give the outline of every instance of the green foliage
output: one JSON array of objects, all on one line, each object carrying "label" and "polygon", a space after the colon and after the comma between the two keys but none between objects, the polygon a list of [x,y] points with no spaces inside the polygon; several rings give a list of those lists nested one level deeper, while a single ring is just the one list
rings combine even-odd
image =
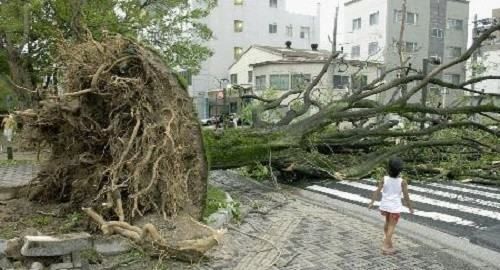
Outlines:
[{"label": "green foliage", "polygon": [[[8,72],[6,57],[7,48],[17,52],[17,64],[39,80],[43,76],[54,73],[54,64],[57,54],[57,44],[62,40],[75,40],[87,34],[83,29],[87,28],[96,40],[102,40],[112,33],[116,33],[136,39],[156,49],[170,67],[174,68],[178,67],[188,69],[194,72],[199,70],[201,62],[211,56],[211,51],[203,44],[212,37],[212,31],[200,21],[209,14],[210,10],[216,6],[216,0],[202,0],[192,1],[180,0],[134,1],[110,0],[89,0],[85,1],[75,0],[56,0],[52,1],[38,0],[12,0],[0,2],[0,34],[6,37],[0,44],[0,74]],[[191,2],[196,6],[190,6]]]},{"label": "green foliage", "polygon": [[71,232],[74,229],[79,227],[82,220],[83,216],[80,212],[75,212],[70,214],[66,217],[66,218],[62,223],[61,227],[61,231],[65,233]]},{"label": "green foliage", "polygon": [[14,238],[19,235],[18,234],[13,226],[2,226],[0,229],[0,238],[3,239],[10,239]]},{"label": "green foliage", "polygon": [[209,185],[207,192],[207,199],[205,208],[203,213],[203,217],[205,220],[212,214],[218,211],[219,209],[226,208],[230,210],[233,216],[237,219],[241,216],[240,210],[240,206],[239,202],[234,201],[231,203],[226,202],[226,193],[222,190],[216,187]]},{"label": "green foliage", "polygon": [[[282,135],[276,132],[271,135],[265,135],[257,133],[253,134],[245,129],[227,129],[222,136],[217,134],[212,130],[203,130],[204,142],[208,160],[211,167],[219,164],[223,164],[227,167],[231,167],[232,164],[238,165],[237,167],[247,165],[251,165],[255,162],[266,158],[269,154],[270,149],[280,146],[269,144]],[[217,161],[218,164],[213,164],[213,161]]]},{"label": "green foliage", "polygon": [[226,204],[226,196],[224,191],[213,186],[209,185],[207,191],[207,197],[206,206],[204,210],[203,215],[204,218],[208,218],[211,214],[215,213],[220,208],[224,208]]},{"label": "green foliage", "polygon": [[258,181],[262,181],[270,178],[270,172],[268,167],[264,165],[259,162],[255,162],[254,164],[242,167],[237,169],[238,173],[244,176],[249,177]]},{"label": "green foliage", "polygon": [[33,216],[28,219],[29,220],[24,221],[31,226],[35,227],[35,228],[47,226],[53,223],[54,222],[54,218],[52,216],[44,215],[36,215],[38,216]]}]

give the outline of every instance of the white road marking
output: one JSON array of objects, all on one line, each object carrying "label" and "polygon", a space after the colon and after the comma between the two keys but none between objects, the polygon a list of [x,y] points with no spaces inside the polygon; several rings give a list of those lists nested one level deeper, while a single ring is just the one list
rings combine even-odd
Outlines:
[{"label": "white road marking", "polygon": [[487,186],[474,184],[466,183],[461,183],[461,184],[469,187],[481,189],[485,190],[494,191],[500,193],[500,188],[489,187]]},{"label": "white road marking", "polygon": [[[475,222],[463,219],[459,217],[454,216],[436,212],[428,212],[419,210],[415,210],[414,215],[429,218],[431,219],[448,223],[451,223],[478,228],[480,228]],[[337,190],[316,185],[307,187],[307,189],[336,196],[337,197],[351,201],[363,203],[368,204],[371,200],[356,194],[341,191]],[[402,212],[409,213],[408,208],[404,207]],[[375,202],[375,205],[378,206],[380,202]]]},{"label": "white road marking", "polygon": [[[470,197],[461,194],[457,194],[449,192],[422,187],[410,185],[408,185],[408,189],[412,190],[425,193],[434,195],[451,199],[455,199],[462,202],[469,202],[496,208],[500,208],[500,202],[489,201]],[[373,180],[368,180],[366,181],[373,182],[377,182]]]},{"label": "white road marking", "polygon": [[[494,219],[500,220],[500,212],[491,211],[474,207],[467,206],[440,200],[430,198],[416,194],[410,194],[410,199],[413,201],[436,206],[464,212],[469,214],[478,215]],[[346,185],[366,190],[374,191],[376,188],[376,186],[369,185],[357,182],[340,181],[342,182],[336,182],[339,184]]]},{"label": "white road marking", "polygon": [[468,188],[463,188],[454,186],[450,186],[437,183],[430,183],[429,186],[431,186],[448,189],[449,190],[457,191],[467,193],[478,195],[486,197],[500,200],[500,193],[494,193],[476,190]]}]

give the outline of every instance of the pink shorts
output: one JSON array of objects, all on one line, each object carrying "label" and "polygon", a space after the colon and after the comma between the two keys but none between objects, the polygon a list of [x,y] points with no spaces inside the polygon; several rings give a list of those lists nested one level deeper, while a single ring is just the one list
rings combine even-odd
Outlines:
[{"label": "pink shorts", "polygon": [[389,219],[392,219],[396,221],[397,223],[400,217],[400,213],[392,213],[385,211],[381,210],[381,215],[386,216],[384,217],[389,217]]}]

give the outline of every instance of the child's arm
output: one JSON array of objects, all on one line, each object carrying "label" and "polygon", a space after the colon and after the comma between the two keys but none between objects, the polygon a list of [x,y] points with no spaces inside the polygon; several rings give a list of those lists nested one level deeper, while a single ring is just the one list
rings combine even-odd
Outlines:
[{"label": "child's arm", "polygon": [[383,186],[383,180],[381,181],[379,181],[377,185],[377,189],[373,192],[372,199],[368,206],[368,208],[372,209],[375,200],[377,200],[380,196],[380,192]]},{"label": "child's arm", "polygon": [[408,185],[405,179],[404,181],[403,179],[402,184],[402,188],[404,200],[404,205],[408,207],[411,214],[415,213],[414,212],[412,205],[411,207],[411,202],[409,197],[408,186]]}]

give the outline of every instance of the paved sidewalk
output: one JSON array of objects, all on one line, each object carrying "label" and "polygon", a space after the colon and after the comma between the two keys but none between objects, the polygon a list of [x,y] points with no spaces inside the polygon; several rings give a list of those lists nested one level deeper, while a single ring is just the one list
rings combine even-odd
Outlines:
[{"label": "paved sidewalk", "polygon": [[448,269],[500,269],[485,264],[475,265],[460,258],[456,258],[444,249],[436,246],[426,244],[402,235],[396,235],[395,244],[399,252],[392,256],[383,256],[380,251],[382,236],[382,218],[379,225],[365,222],[344,209],[336,209],[316,203],[311,203],[304,199],[288,192],[278,193],[261,184],[250,181],[229,172],[216,171],[212,173],[210,179],[211,183],[224,189],[245,204],[254,206],[240,226],[231,227],[224,239],[224,244],[212,253],[213,259],[198,266],[192,266],[198,269],[238,269],[242,270],[275,269],[319,270],[332,269]]}]

